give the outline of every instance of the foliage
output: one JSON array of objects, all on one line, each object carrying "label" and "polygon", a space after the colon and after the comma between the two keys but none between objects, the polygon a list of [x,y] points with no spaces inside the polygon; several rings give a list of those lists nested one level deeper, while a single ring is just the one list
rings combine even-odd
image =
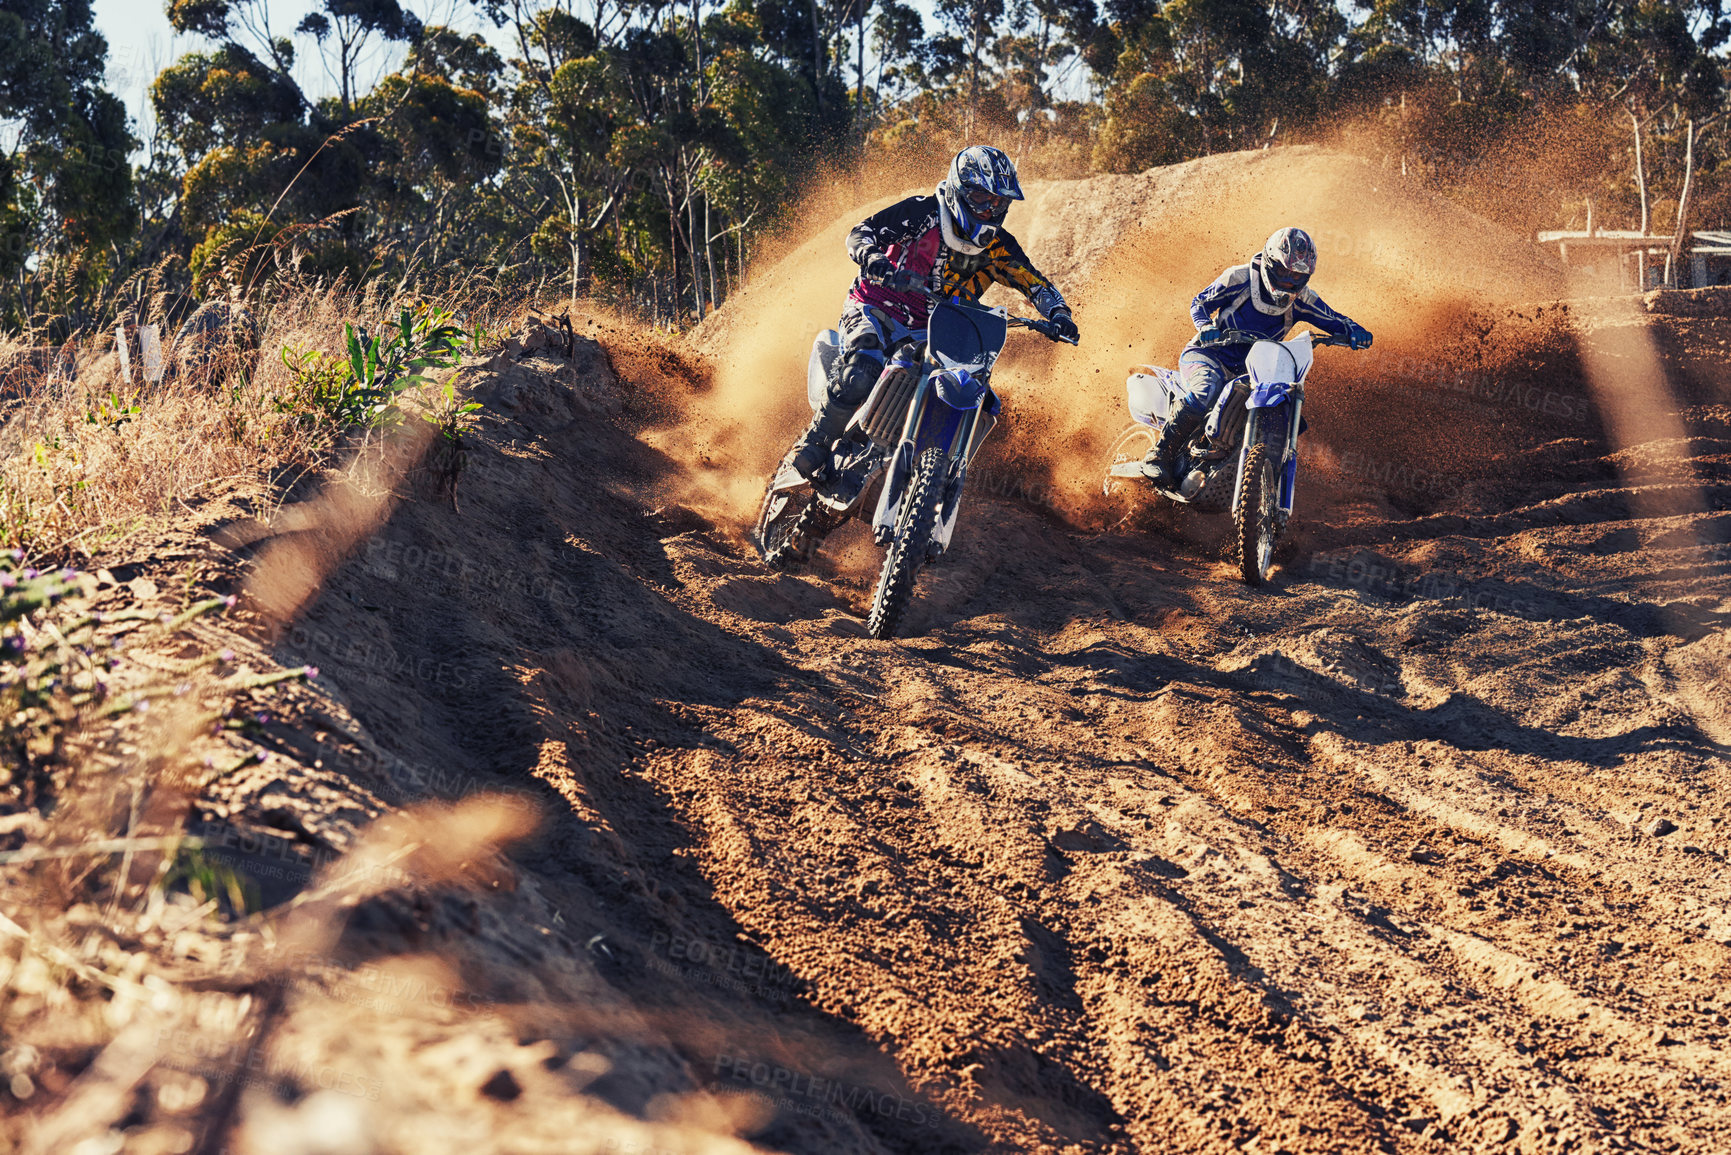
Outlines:
[{"label": "foliage", "polygon": [[[382,428],[396,423],[401,415],[397,402],[401,394],[431,381],[424,371],[453,368],[457,363],[463,348],[474,338],[454,321],[453,313],[435,305],[401,309],[394,323],[384,327],[384,336],[375,336],[351,323],[344,323],[344,355],[335,356],[319,351],[283,346],[280,359],[291,375],[291,390],[278,401],[279,410],[316,418],[336,431]],[[476,407],[459,407],[464,414]]]},{"label": "foliage", "polygon": [[[1031,173],[1127,172],[1214,152],[1313,139],[1346,144],[1448,192],[1497,185],[1482,173],[1545,171],[1555,178],[1473,203],[1523,227],[1577,224],[1590,202],[1600,224],[1669,226],[1690,164],[1697,225],[1722,228],[1731,217],[1725,56],[1731,20],[1718,0],[1353,0],[941,0],[923,9],[899,0],[738,0],[578,9],[554,0],[479,0],[500,36],[420,22],[397,0],[319,0],[294,28],[273,26],[267,0],[172,0],[170,21],[202,43],[163,70],[150,90],[156,124],[145,163],[133,169],[123,114],[101,86],[103,51],[84,0],[19,0],[0,15],[0,119],[23,126],[18,148],[0,160],[0,326],[65,336],[111,322],[125,286],[151,268],[175,295],[255,294],[271,279],[312,276],[430,287],[453,270],[479,270],[524,296],[591,294],[676,326],[710,311],[738,284],[756,239],[789,223],[789,209],[823,171],[876,150],[939,162],[945,151],[979,138],[1003,143]],[[400,63],[369,85],[360,66],[383,50]],[[328,96],[302,86],[308,57],[332,80]]]},{"label": "foliage", "polygon": [[436,395],[431,405],[422,415],[423,420],[434,427],[440,439],[462,447],[465,435],[476,427],[473,414],[484,408],[478,402],[462,400],[457,394],[455,381],[446,383]]},{"label": "foliage", "polygon": [[[77,255],[78,289],[90,293],[114,274],[110,249],[135,232],[133,173],[128,155],[137,143],[128,130],[123,106],[103,85],[108,45],[94,29],[89,0],[9,0],[0,11],[0,124],[6,125],[6,148],[0,152],[0,280],[18,286],[34,260]],[[22,287],[0,294],[0,326],[15,327],[23,323]]]}]

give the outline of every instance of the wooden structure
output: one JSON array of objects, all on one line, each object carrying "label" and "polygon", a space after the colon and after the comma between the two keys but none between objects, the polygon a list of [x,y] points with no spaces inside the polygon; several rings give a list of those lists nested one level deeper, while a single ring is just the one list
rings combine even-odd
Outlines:
[{"label": "wooden structure", "polygon": [[1731,283],[1731,233],[1704,231],[1691,233],[1679,268],[1672,269],[1670,257],[1673,237],[1668,235],[1643,235],[1634,230],[1595,229],[1590,231],[1540,231],[1536,238],[1539,245],[1556,245],[1560,261],[1574,272],[1614,283],[1618,292],[1638,292],[1657,287],[1697,287]]}]

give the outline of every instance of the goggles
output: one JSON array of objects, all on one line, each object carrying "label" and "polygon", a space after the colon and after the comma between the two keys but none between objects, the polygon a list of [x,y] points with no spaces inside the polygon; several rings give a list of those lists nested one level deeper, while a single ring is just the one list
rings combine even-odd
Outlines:
[{"label": "goggles", "polygon": [[1279,291],[1285,293],[1297,293],[1305,287],[1310,275],[1296,272],[1275,264],[1268,269],[1268,281]]},{"label": "goggles", "polygon": [[998,195],[982,187],[970,185],[964,188],[963,195],[969,209],[976,215],[986,220],[996,220],[1002,218],[1010,203],[1010,198]]}]

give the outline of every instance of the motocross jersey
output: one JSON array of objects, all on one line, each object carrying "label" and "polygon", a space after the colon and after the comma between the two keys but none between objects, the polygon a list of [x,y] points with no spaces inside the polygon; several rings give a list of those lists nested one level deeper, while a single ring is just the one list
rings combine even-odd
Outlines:
[{"label": "motocross jersey", "polygon": [[[979,253],[967,253],[945,242],[937,197],[929,194],[906,199],[867,218],[851,231],[846,242],[850,257],[862,267],[875,255],[885,255],[894,265],[925,276],[934,297],[973,303],[995,282],[1024,293],[1044,317],[1068,308],[1059,290],[1034,267],[1015,238],[1002,228]],[[863,275],[855,280],[848,299],[884,309],[914,328],[922,328],[931,304],[919,294],[895,291],[866,280]]]},{"label": "motocross jersey", "polygon": [[[1308,286],[1296,293],[1284,308],[1276,308],[1262,290],[1258,253],[1250,263],[1230,267],[1193,299],[1190,312],[1198,331],[1209,327],[1252,334],[1259,339],[1282,340],[1297,322],[1309,323],[1331,335],[1345,334],[1352,321],[1330,307]],[[1202,347],[1193,339],[1185,351],[1197,350],[1211,357],[1233,376],[1243,371],[1250,343]]]}]

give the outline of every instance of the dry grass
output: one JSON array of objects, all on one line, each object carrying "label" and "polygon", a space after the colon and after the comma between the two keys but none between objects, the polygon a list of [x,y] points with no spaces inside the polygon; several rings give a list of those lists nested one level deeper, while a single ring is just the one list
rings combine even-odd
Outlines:
[{"label": "dry grass", "polygon": [[[326,461],[341,432],[313,419],[296,401],[293,376],[281,361],[283,347],[339,353],[344,322],[380,318],[400,299],[420,299],[400,283],[373,282],[361,287],[289,279],[268,284],[249,302],[259,323],[260,347],[216,346],[201,365],[181,366],[185,350],[165,349],[172,372],[162,384],[144,387],[135,367],[131,387],[122,378],[113,332],[69,343],[57,350],[0,342],[0,372],[17,400],[2,402],[0,434],[0,549],[21,548],[29,558],[71,561],[90,557],[146,530],[204,489],[227,479],[250,478],[317,468]],[[472,320],[492,321],[515,311],[482,284],[466,285],[459,309]],[[140,320],[159,321],[160,297]]]}]

